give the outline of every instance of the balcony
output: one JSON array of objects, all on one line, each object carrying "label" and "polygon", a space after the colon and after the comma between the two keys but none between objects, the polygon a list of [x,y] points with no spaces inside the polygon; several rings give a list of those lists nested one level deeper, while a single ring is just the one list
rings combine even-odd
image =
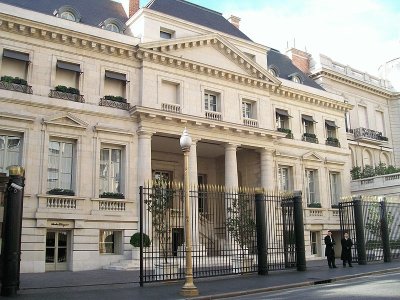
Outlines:
[{"label": "balcony", "polygon": [[380,132],[373,130],[365,128],[360,127],[355,129],[350,130],[350,132],[354,134],[354,139],[360,141],[368,142],[376,144],[385,144],[388,142],[388,138],[382,135],[382,132]]},{"label": "balcony", "polygon": [[[351,193],[362,193],[368,190],[373,190],[376,192],[380,191],[384,194],[388,194],[392,191],[400,191],[400,173],[395,173],[391,174],[366,178],[354,180],[351,181]],[[378,192],[374,194],[379,194]]]},{"label": "balcony", "polygon": [[219,121],[223,120],[222,119],[222,114],[220,112],[210,111],[205,111],[205,117],[208,119]]},{"label": "balcony", "polygon": [[254,127],[258,127],[258,121],[254,119],[246,118],[243,119],[243,124],[246,126]]},{"label": "balcony", "polygon": [[163,103],[161,105],[161,109],[168,112],[177,113],[181,113],[181,108],[179,104]]},{"label": "balcony", "polygon": [[340,148],[340,143],[338,139],[336,138],[328,137],[326,141],[326,145],[334,147],[336,147]]},{"label": "balcony", "polygon": [[130,104],[125,101],[128,101],[124,98],[120,97],[109,97],[105,96],[105,97],[100,99],[99,106],[104,106],[108,107],[121,109],[125,110],[129,110],[130,108]]},{"label": "balcony", "polygon": [[33,92],[32,87],[26,84],[18,84],[10,82],[2,81],[0,81],[0,89],[2,89],[14,91],[28,94],[32,94]]},{"label": "balcony", "polygon": [[294,138],[293,134],[290,129],[284,128],[277,128],[277,131],[280,132],[286,133],[286,137],[284,138],[292,139]]},{"label": "balcony", "polygon": [[55,98],[72,101],[76,102],[85,103],[84,96],[79,94],[72,93],[59,91],[57,90],[50,90],[49,97],[51,98]]},{"label": "balcony", "polygon": [[318,139],[317,139],[315,134],[309,133],[304,133],[302,137],[302,141],[305,141],[306,142],[318,144],[319,143]]}]

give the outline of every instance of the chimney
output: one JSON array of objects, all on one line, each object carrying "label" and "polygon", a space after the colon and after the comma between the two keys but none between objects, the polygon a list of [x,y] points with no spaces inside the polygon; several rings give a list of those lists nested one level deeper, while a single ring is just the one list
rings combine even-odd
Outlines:
[{"label": "chimney", "polygon": [[310,74],[310,62],[311,54],[308,53],[304,51],[296,49],[297,48],[291,48],[286,51],[286,55],[292,60],[293,64],[303,72],[308,75]]},{"label": "chimney", "polygon": [[139,0],[129,0],[129,18],[133,16],[139,9]]},{"label": "chimney", "polygon": [[241,20],[239,17],[232,15],[228,18],[228,21],[237,28],[239,29],[239,25]]}]

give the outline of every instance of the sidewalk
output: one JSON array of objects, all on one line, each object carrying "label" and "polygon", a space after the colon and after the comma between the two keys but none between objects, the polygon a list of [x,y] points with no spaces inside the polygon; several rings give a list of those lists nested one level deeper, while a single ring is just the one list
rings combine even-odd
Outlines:
[{"label": "sidewalk", "polygon": [[[96,271],[68,272],[56,272],[21,274],[21,288],[18,299],[54,299],[58,300],[69,299],[150,299],[183,299],[179,292],[184,282],[180,281],[166,283],[146,284],[141,289],[138,282],[138,271],[94,270]],[[241,295],[264,291],[286,289],[291,287],[312,285],[327,282],[341,280],[377,273],[400,271],[400,260],[396,260],[390,263],[371,263],[367,265],[361,265],[353,264],[353,268],[343,268],[338,260],[338,269],[329,269],[325,260],[307,261],[307,271],[301,272],[294,270],[272,271],[266,276],[259,276],[255,274],[236,276],[215,277],[195,280],[195,284],[199,290],[200,296],[191,299],[216,299],[228,296]]]}]

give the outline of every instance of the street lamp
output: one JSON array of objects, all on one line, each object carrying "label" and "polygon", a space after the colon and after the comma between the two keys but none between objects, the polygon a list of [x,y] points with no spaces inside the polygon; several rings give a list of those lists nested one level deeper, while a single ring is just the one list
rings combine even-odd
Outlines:
[{"label": "street lamp", "polygon": [[180,139],[180,145],[182,150],[184,154],[184,176],[185,208],[185,233],[186,255],[186,262],[185,283],[181,290],[181,295],[187,297],[195,296],[199,295],[198,289],[196,287],[193,282],[192,250],[191,223],[191,215],[189,193],[189,156],[192,140],[186,128],[185,128]]}]

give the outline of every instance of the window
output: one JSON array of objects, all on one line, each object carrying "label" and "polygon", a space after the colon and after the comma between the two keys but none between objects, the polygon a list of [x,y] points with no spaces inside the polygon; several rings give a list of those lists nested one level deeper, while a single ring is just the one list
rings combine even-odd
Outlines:
[{"label": "window", "polygon": [[316,178],[317,180],[317,171],[315,170],[306,170],[305,174],[306,182],[306,192],[307,204],[311,204],[318,203],[316,195],[317,185]]},{"label": "window", "polygon": [[275,69],[271,68],[269,69],[268,70],[268,71],[271,75],[276,76],[277,76],[277,71]]},{"label": "window", "polygon": [[282,191],[288,191],[292,190],[292,184],[291,171],[291,167],[283,166],[279,166],[278,169],[278,179],[279,189]]},{"label": "window", "polygon": [[48,190],[57,188],[71,190],[73,189],[72,184],[73,173],[72,175],[74,159],[73,161],[74,148],[74,144],[70,142],[67,142],[52,140],[49,142],[48,157]]},{"label": "window", "polygon": [[54,11],[53,15],[71,21],[76,22],[80,22],[81,18],[81,15],[78,10],[73,7],[69,5],[65,5]]},{"label": "window", "polygon": [[345,118],[346,132],[350,132],[351,127],[350,116],[350,112],[346,112],[345,114]]},{"label": "window", "polygon": [[293,79],[293,82],[297,83],[301,83],[301,80],[299,76],[293,76],[292,81]]},{"label": "window", "polygon": [[325,121],[326,133],[328,138],[336,138],[336,129],[338,128],[335,123],[335,122],[327,120]]},{"label": "window", "polygon": [[100,188],[99,193],[100,195],[107,192],[114,193],[121,193],[121,149],[103,148],[100,151]]},{"label": "window", "polygon": [[119,27],[115,24],[114,23],[110,23],[106,25],[105,28],[106,30],[114,32],[119,33],[120,31]]},{"label": "window", "polygon": [[340,193],[340,189],[339,174],[334,172],[330,172],[329,174],[330,184],[330,191],[331,205],[333,206],[335,205],[336,207],[339,203]]},{"label": "window", "polygon": [[303,132],[309,134],[314,134],[314,123],[316,123],[312,116],[304,115],[302,115],[303,128]]},{"label": "window", "polygon": [[100,230],[99,237],[99,250],[100,254],[119,254],[121,253],[122,243],[122,232],[120,231],[106,230]]},{"label": "window", "polygon": [[284,129],[289,129],[289,117],[291,117],[288,113],[288,111],[286,110],[276,108],[276,124],[277,128]]},{"label": "window", "polygon": [[56,70],[56,77],[55,86],[60,85],[68,87],[70,87],[78,89],[79,87],[79,83],[81,71],[80,65],[68,62],[61,61],[57,61]]},{"label": "window", "polygon": [[252,113],[252,103],[247,101],[243,101],[242,104],[242,116],[249,119],[253,118]]},{"label": "window", "polygon": [[126,26],[122,21],[117,18],[108,18],[99,24],[100,27],[106,30],[117,33],[123,33],[126,28]]},{"label": "window", "polygon": [[104,91],[104,95],[107,96],[121,97],[125,99],[126,99],[126,86],[127,82],[126,75],[121,73],[114,72],[106,70],[105,72]]},{"label": "window", "polygon": [[0,173],[8,173],[7,167],[14,165],[20,165],[21,163],[22,143],[21,145],[22,140],[21,137],[16,136],[0,135]]},{"label": "window", "polygon": [[217,95],[209,93],[206,92],[204,96],[205,98],[205,109],[206,111],[210,111],[217,112],[218,111],[217,102]]},{"label": "window", "polygon": [[384,116],[384,115],[382,111],[376,111],[376,129],[377,131],[382,133],[385,136]]},{"label": "window", "polygon": [[160,30],[160,38],[165,39],[170,39],[172,38],[172,34],[171,32],[163,31],[165,30]]},{"label": "window", "polygon": [[76,18],[74,14],[68,11],[65,11],[61,13],[60,16],[62,18],[67,20],[74,21],[75,23],[76,19]]},{"label": "window", "polygon": [[30,61],[29,54],[16,51],[9,50],[4,48],[3,53],[0,76],[7,76],[16,77],[27,80],[28,66]]},{"label": "window", "polygon": [[359,125],[360,127],[364,128],[368,128],[367,107],[360,105],[358,107]]},{"label": "window", "polygon": [[318,255],[318,245],[317,241],[318,241],[319,232],[314,231],[310,231],[310,239],[311,255]]}]

